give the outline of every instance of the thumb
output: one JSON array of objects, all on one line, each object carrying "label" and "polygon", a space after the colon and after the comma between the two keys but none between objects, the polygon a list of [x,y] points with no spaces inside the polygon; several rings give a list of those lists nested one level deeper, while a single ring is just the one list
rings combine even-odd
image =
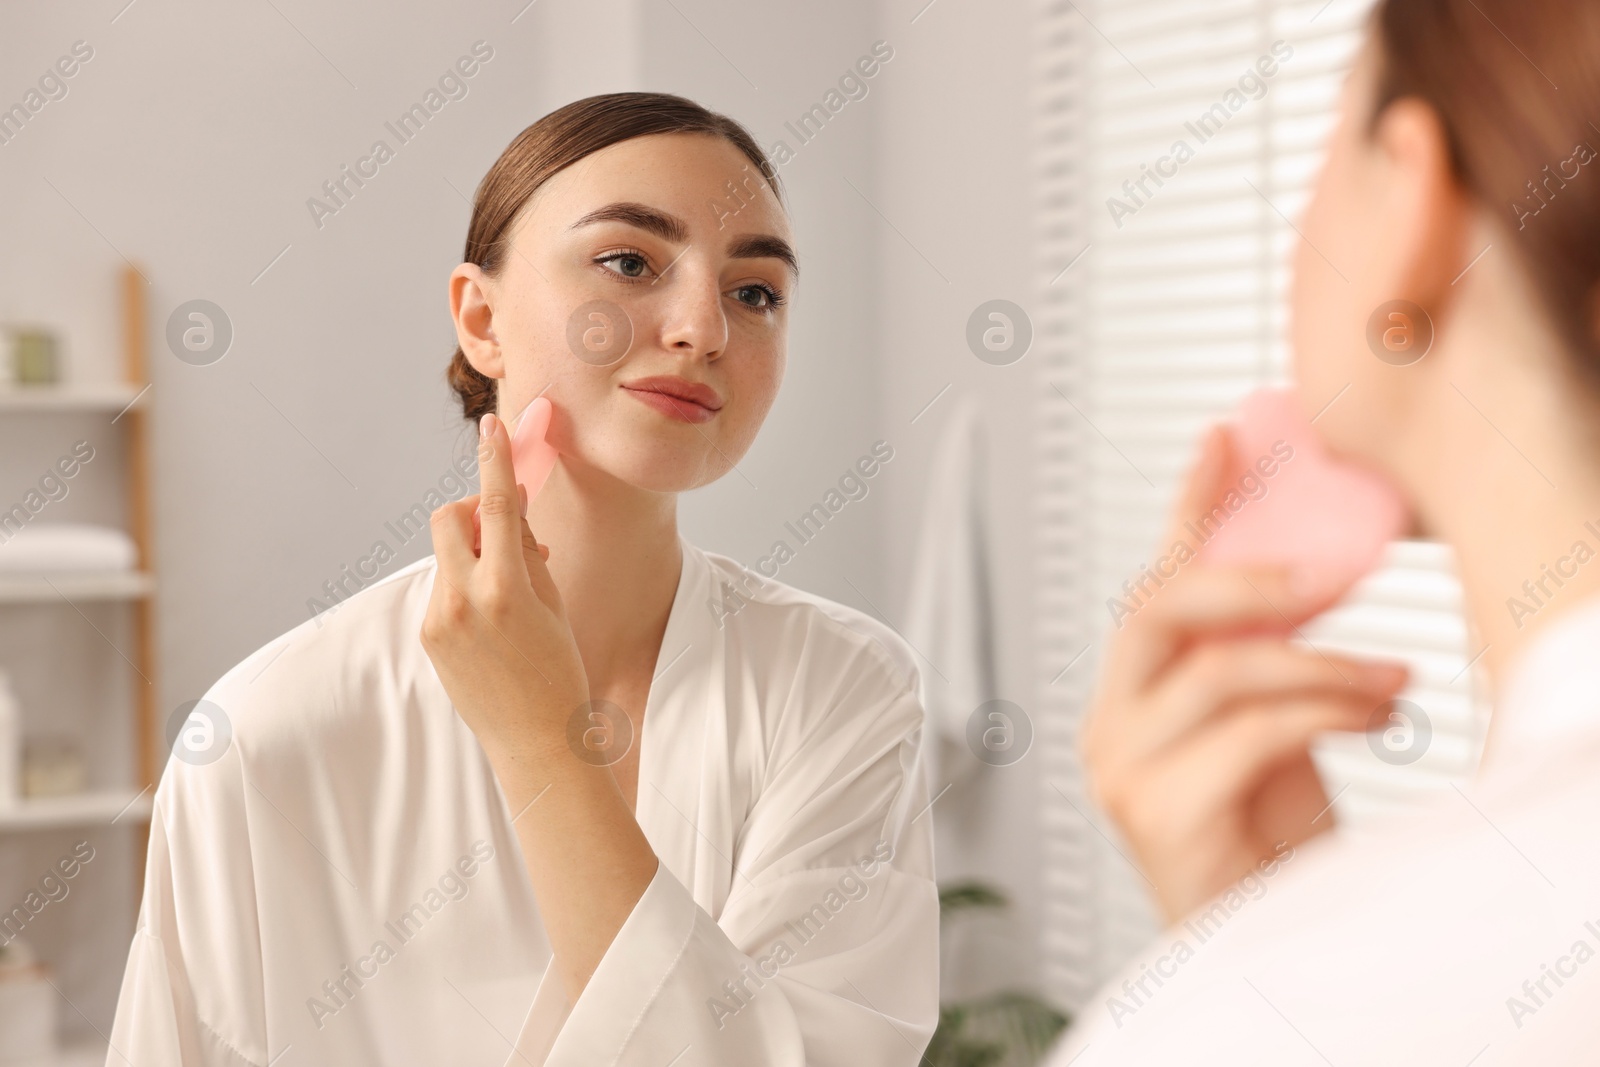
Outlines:
[{"label": "thumb", "polygon": [[[1223,495],[1223,489],[1237,462],[1231,431],[1226,425],[1213,425],[1202,437],[1198,456],[1187,476],[1171,512],[1162,546],[1169,547],[1179,540],[1189,540],[1185,537],[1187,524],[1207,514]],[[1200,545],[1192,545],[1197,552]]]}]

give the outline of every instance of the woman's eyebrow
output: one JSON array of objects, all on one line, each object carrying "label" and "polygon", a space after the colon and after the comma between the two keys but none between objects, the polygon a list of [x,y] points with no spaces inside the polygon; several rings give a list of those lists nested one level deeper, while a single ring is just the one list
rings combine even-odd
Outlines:
[{"label": "woman's eyebrow", "polygon": [[688,238],[688,228],[682,220],[673,215],[647,205],[635,202],[615,202],[585,214],[570,226],[568,230],[575,230],[588,225],[608,221],[615,221],[634,226],[674,243],[685,243]]},{"label": "woman's eyebrow", "polygon": [[776,236],[763,234],[752,234],[737,238],[730,242],[728,252],[729,258],[776,258],[784,262],[794,276],[798,277],[799,271],[797,256],[788,242]]}]

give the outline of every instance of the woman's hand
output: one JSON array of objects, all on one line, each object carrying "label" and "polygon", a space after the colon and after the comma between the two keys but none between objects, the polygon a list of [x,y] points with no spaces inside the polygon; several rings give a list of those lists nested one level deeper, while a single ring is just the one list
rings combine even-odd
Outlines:
[{"label": "woman's hand", "polygon": [[[482,494],[437,508],[431,519],[438,571],[421,632],[422,643],[457,711],[476,734],[492,766],[512,816],[526,868],[567,995],[574,1004],[656,872],[658,862],[608,768],[580,760],[567,744],[567,723],[589,700],[587,676],[560,597],[545,564],[549,551],[538,545],[523,515],[527,499],[514,480],[509,437],[500,420],[491,413],[482,419],[479,454]],[[475,551],[474,505],[480,512],[482,553]]]},{"label": "woman's hand", "polygon": [[[1175,921],[1256,867],[1332,824],[1332,813],[1308,752],[1315,735],[1328,730],[1364,730],[1372,711],[1400,691],[1407,677],[1404,666],[1361,661],[1290,644],[1299,624],[1325,609],[1345,590],[1318,588],[1314,579],[1274,569],[1220,567],[1192,560],[1150,598],[1113,637],[1082,741],[1095,799],[1116,821],[1152,882],[1168,921]],[[1206,514],[1222,494],[1232,447],[1226,430],[1213,429],[1178,503],[1163,546],[1184,538],[1184,521]]]},{"label": "woman's hand", "polygon": [[[501,420],[491,412],[480,423],[481,494],[443,505],[432,514],[431,523],[438,572],[421,631],[421,641],[458,713],[473,730],[498,770],[505,757],[564,750],[567,720],[588,698],[587,678],[558,591],[547,568],[548,548],[538,544],[524,517],[526,491],[514,482],[509,435]],[[481,514],[481,556],[474,521],[474,508]]]}]

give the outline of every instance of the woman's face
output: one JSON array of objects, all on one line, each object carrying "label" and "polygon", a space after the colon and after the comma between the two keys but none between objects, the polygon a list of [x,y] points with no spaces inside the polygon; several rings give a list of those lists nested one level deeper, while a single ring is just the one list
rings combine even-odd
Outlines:
[{"label": "woman's face", "polygon": [[1396,437],[1408,423],[1410,405],[1429,367],[1406,362],[1422,349],[1404,350],[1408,338],[1415,346],[1428,336],[1431,320],[1413,309],[1432,300],[1437,288],[1417,265],[1441,260],[1437,228],[1418,197],[1434,196],[1442,177],[1432,153],[1444,152],[1426,108],[1414,101],[1390,106],[1377,132],[1369,133],[1377,61],[1370,41],[1344,85],[1339,122],[1330,140],[1324,166],[1300,225],[1291,298],[1294,369],[1308,416],[1321,411],[1315,427],[1333,452],[1392,473]]},{"label": "woman's face", "polygon": [[465,263],[451,276],[452,305],[464,354],[479,371],[498,380],[498,413],[510,422],[537,395],[547,395],[555,408],[547,438],[568,466],[590,467],[644,490],[678,492],[709,483],[726,473],[746,452],[776,396],[786,361],[787,304],[796,281],[788,218],[758,169],[729,141],[709,134],[667,134],[634,138],[598,151],[553,176],[531,197],[514,226],[512,243],[495,277]]}]

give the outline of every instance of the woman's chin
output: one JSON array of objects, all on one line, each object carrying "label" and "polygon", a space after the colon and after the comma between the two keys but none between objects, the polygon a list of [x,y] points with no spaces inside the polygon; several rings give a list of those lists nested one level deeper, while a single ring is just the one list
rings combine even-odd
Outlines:
[{"label": "woman's chin", "polygon": [[610,449],[606,455],[594,457],[590,465],[619,481],[638,489],[656,493],[681,493],[697,488],[714,480],[725,473],[726,464],[703,438],[693,445],[656,440],[621,454]]}]

